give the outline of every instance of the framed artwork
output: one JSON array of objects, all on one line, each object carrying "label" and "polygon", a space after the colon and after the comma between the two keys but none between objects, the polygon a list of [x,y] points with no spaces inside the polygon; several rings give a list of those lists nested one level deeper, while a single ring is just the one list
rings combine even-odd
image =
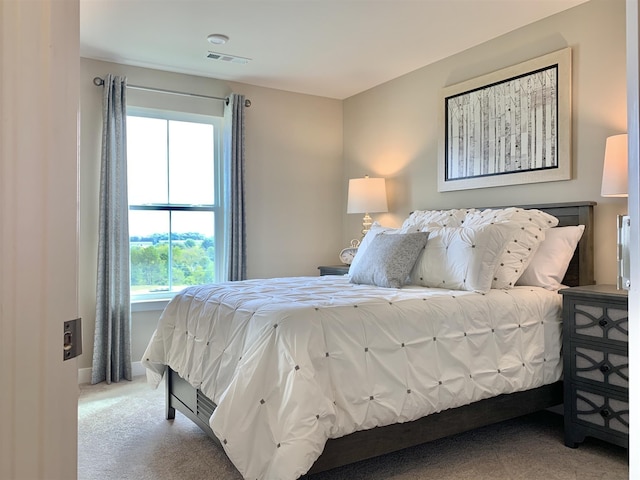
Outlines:
[{"label": "framed artwork", "polygon": [[562,180],[570,180],[571,173],[571,48],[567,48],[458,84],[442,89],[438,169],[438,192]]}]

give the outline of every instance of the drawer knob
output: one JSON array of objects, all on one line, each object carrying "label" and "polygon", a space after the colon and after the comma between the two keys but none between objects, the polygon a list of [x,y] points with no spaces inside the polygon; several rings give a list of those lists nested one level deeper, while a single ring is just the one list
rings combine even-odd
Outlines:
[{"label": "drawer knob", "polygon": [[604,328],[605,327],[607,326],[608,322],[606,319],[602,319],[599,321],[599,325]]},{"label": "drawer knob", "polygon": [[601,410],[600,413],[603,418],[605,418],[609,417],[611,413],[608,409],[605,408]]},{"label": "drawer knob", "polygon": [[600,366],[600,371],[603,373],[608,373],[606,372],[610,371],[610,366],[605,364]]}]

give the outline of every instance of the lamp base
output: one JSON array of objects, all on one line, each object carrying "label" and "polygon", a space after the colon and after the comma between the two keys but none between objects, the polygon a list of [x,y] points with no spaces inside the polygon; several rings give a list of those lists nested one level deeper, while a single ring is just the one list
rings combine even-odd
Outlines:
[{"label": "lamp base", "polygon": [[617,218],[618,229],[617,242],[617,271],[618,275],[617,280],[617,288],[619,289],[630,290],[630,217],[627,215],[618,215]]},{"label": "lamp base", "polygon": [[363,237],[368,233],[373,222],[372,219],[368,213],[365,213],[365,215],[363,218],[363,228],[361,232]]}]

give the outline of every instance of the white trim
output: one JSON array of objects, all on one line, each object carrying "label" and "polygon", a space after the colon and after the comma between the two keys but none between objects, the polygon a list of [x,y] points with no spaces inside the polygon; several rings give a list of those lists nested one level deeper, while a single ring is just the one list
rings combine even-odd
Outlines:
[{"label": "white trim", "polygon": [[158,311],[163,311],[171,299],[159,299],[155,300],[146,300],[136,301],[131,303],[131,313],[141,312]]},{"label": "white trim", "polygon": [[[637,0],[627,0],[626,5],[627,96],[628,162],[628,182],[629,189],[628,210],[631,221],[631,248],[630,252],[631,272],[631,287],[629,293],[629,320],[628,324],[629,338],[629,369],[637,373],[640,366],[640,300],[640,250],[637,246],[640,239],[640,95],[640,9]],[[630,414],[629,425],[629,452],[637,452],[640,444],[640,382],[635,376],[633,382],[629,382],[629,408]],[[629,455],[629,478],[640,478],[640,459],[635,455]]]},{"label": "white trim", "polygon": [[[78,371],[78,384],[86,384],[91,383],[91,368],[80,368]],[[147,370],[142,366],[141,362],[132,362],[132,373],[133,377],[145,375]]]},{"label": "white trim", "polygon": [[[223,190],[224,177],[223,172],[223,133],[224,126],[223,117],[214,115],[206,115],[160,108],[152,108],[135,106],[128,102],[127,109],[127,117],[140,117],[170,121],[188,122],[213,126],[213,164],[214,174],[212,180],[214,197],[212,205],[179,205],[183,207],[207,207],[200,211],[213,214],[213,230],[214,238],[224,238],[225,218],[225,210]],[[146,308],[133,308],[133,304],[141,302],[170,299],[186,286],[173,286],[171,291],[167,291],[147,293],[136,293],[131,290],[132,312],[158,310],[158,307]],[[224,261],[224,244],[216,242],[214,268],[214,278],[216,282],[227,277],[223,269]],[[139,207],[138,203],[129,203],[130,207]],[[171,180],[168,176],[166,180],[168,186]],[[172,206],[179,207],[174,204],[169,204],[162,207]],[[167,161],[169,161],[169,150],[167,150]],[[154,204],[150,204],[146,207],[154,208]],[[156,204],[156,208],[162,208]]]}]

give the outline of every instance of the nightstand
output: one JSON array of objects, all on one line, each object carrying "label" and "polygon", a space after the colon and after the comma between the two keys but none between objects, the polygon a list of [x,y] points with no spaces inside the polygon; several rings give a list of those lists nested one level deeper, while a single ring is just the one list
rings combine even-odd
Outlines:
[{"label": "nightstand", "polygon": [[328,275],[344,275],[348,273],[350,265],[342,264],[341,265],[321,266],[318,267],[321,276]]},{"label": "nightstand", "polygon": [[628,387],[628,292],[611,285],[593,285],[559,290],[563,297],[563,351],[564,373],[564,427],[565,445],[575,449],[588,435],[628,448],[629,416]]}]

